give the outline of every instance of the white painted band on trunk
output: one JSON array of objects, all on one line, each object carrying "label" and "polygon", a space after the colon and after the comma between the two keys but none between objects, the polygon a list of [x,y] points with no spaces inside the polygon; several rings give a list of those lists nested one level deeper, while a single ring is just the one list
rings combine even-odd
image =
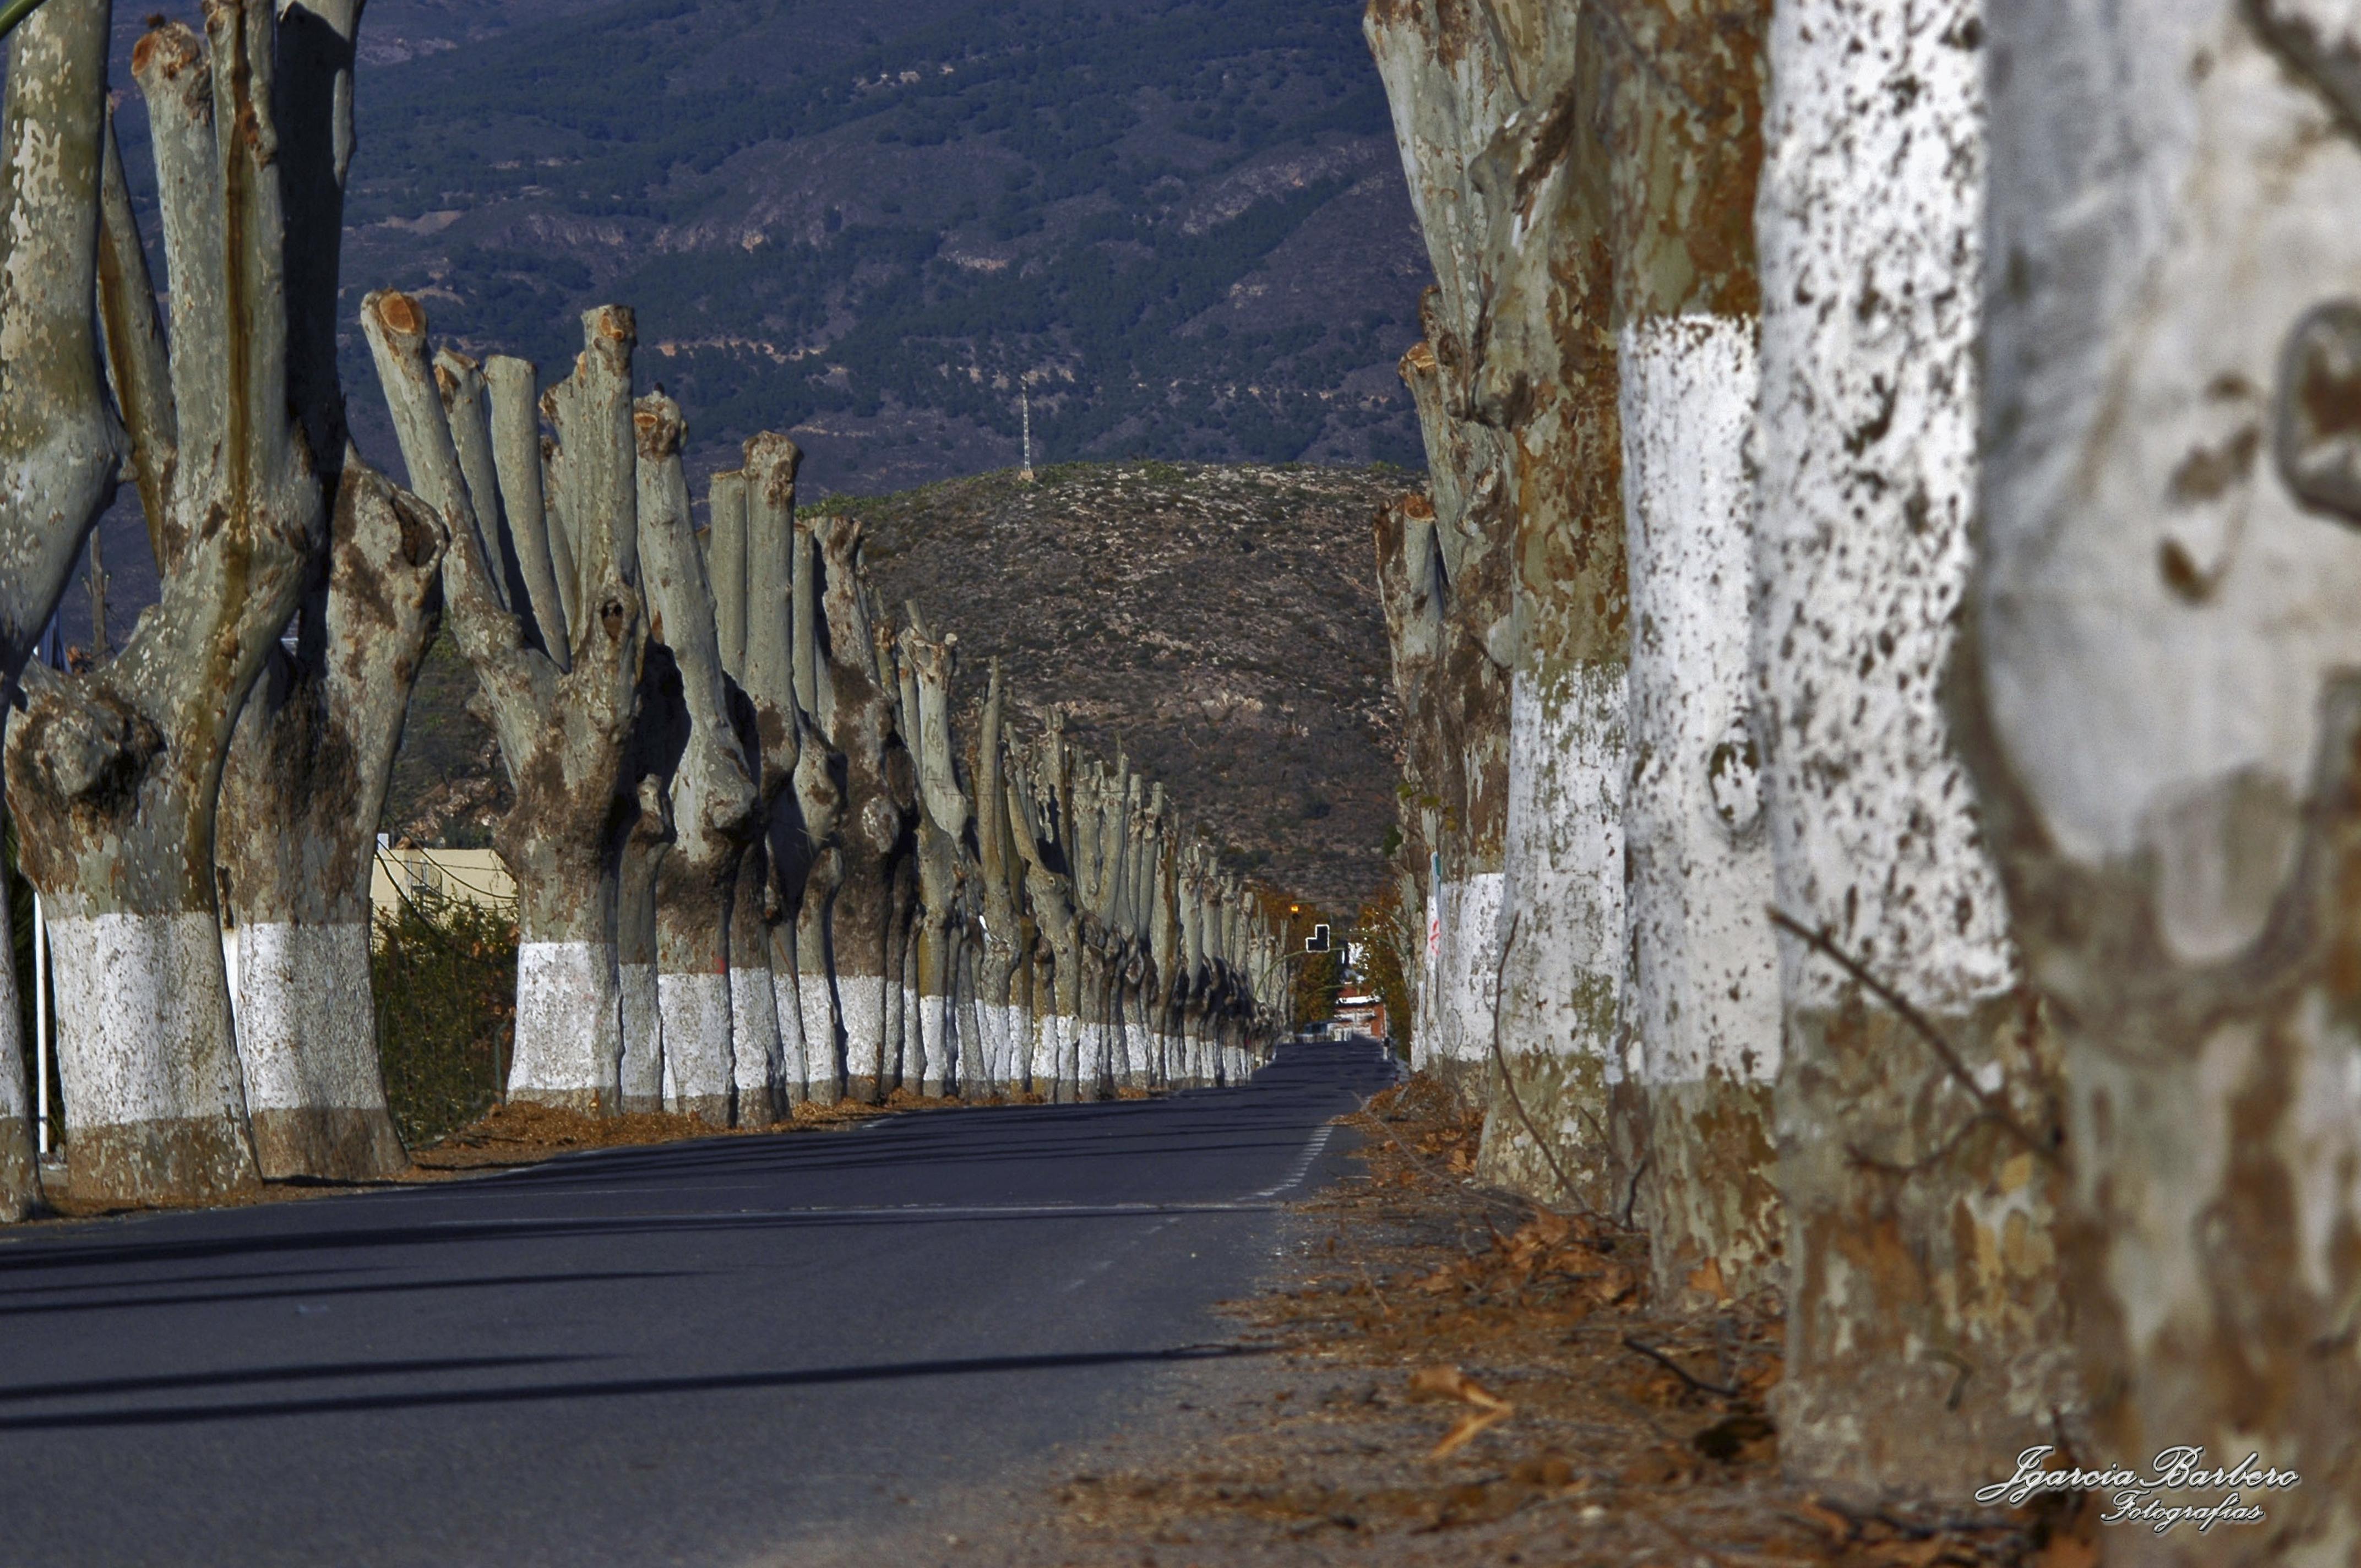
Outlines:
[{"label": "white painted band on trunk", "polygon": [[[1756,215],[1763,312],[1757,455],[1753,658],[1779,906],[1835,937],[1921,1008],[1958,1012],[2017,982],[2006,911],[1940,696],[1971,566],[1970,521],[1976,501],[1986,128],[1983,50],[1957,46],[1963,9],[1885,10],[1850,0],[1782,0],[1771,16],[1763,174]],[[1789,941],[1783,985],[1792,1009],[1833,1007],[1850,986],[1839,970]],[[2151,538],[2128,555],[2153,582],[2157,545]],[[2095,758],[2111,748],[2084,732],[2064,751]],[[2142,674],[2141,702],[2174,685]],[[1862,48],[1830,48],[1825,40],[1859,35]],[[2142,669],[2113,649],[2108,661]]]},{"label": "white painted band on trunk", "polygon": [[844,1055],[848,1077],[874,1077],[892,1065],[884,1060],[885,1038],[885,985],[882,977],[875,975],[838,975],[836,992],[844,1039]]},{"label": "white painted band on trunk", "polygon": [[1444,1060],[1473,1061],[1488,1058],[1499,971],[1499,917],[1506,879],[1501,872],[1488,872],[1443,883],[1439,891],[1441,944],[1435,965],[1433,1028],[1429,1052]]},{"label": "white painted band on trunk", "polygon": [[58,1060],[70,1126],[83,1127],[238,1113],[244,1095],[228,1013],[226,984],[218,926],[210,912],[154,916],[109,913],[94,916],[52,916],[49,926],[55,988]]},{"label": "white painted band on trunk", "polygon": [[633,1101],[659,1101],[663,1091],[664,1046],[657,971],[653,963],[622,963],[618,967],[619,1003],[622,1040],[622,1056],[620,1073],[622,1094]]},{"label": "white painted band on trunk", "polygon": [[797,978],[797,1001],[805,1042],[804,1082],[813,1086],[834,1086],[840,1081],[840,1044],[835,1018],[833,991],[827,976],[806,973]]},{"label": "white painted band on trunk", "polygon": [[516,1025],[510,1088],[513,1095],[540,1091],[605,1095],[610,1104],[619,1092],[621,1047],[620,990],[615,947],[610,943],[575,941],[524,941],[519,947]]},{"label": "white painted band on trunk", "polygon": [[1628,1073],[1646,1082],[1701,1080],[1716,1070],[1765,1082],[1776,1076],[1781,1026],[1777,946],[1765,913],[1774,884],[1748,716],[1748,609],[1752,500],[1744,455],[1759,378],[1752,322],[1692,314],[1630,323],[1620,332],[1620,390],[1631,638],[1627,724],[1634,759],[1624,811],[1631,980],[1624,1005]]},{"label": "white painted band on trunk", "polygon": [[656,978],[666,1104],[675,1105],[686,1099],[708,1100],[730,1092],[734,1053],[733,1037],[734,1000],[731,975],[712,973],[659,973]]},{"label": "white painted band on trunk", "polygon": [[1509,787],[1499,940],[1508,940],[1507,920],[1516,918],[1515,943],[1503,966],[1502,1046],[1504,1053],[1595,1057],[1609,1082],[1621,1076],[1618,1025],[1625,964],[1624,809],[1626,683],[1620,666],[1583,663],[1543,684],[1529,670],[1518,670],[1511,684]]},{"label": "white painted band on trunk", "polygon": [[920,995],[914,999],[920,1029],[926,1081],[945,1082],[953,1079],[956,1069],[953,1060],[955,1037],[947,1026],[951,1017],[948,999],[938,995]]},{"label": "white painted band on trunk", "polygon": [[326,1109],[383,1110],[386,1102],[377,1048],[369,959],[370,927],[364,921],[326,924],[259,922],[240,927],[236,1006],[237,1042],[249,1112]]}]

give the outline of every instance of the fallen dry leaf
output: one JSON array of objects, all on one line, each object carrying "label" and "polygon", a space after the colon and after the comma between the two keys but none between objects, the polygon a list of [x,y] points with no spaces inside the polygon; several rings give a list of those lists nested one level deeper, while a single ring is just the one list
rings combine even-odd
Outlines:
[{"label": "fallen dry leaf", "polygon": [[1468,1442],[1484,1431],[1507,1420],[1514,1413],[1512,1405],[1496,1401],[1492,1407],[1473,1410],[1464,1416],[1429,1453],[1428,1459],[1434,1460],[1445,1457]]},{"label": "fallen dry leaf", "polygon": [[1470,1404],[1483,1409],[1508,1409],[1507,1403],[1462,1374],[1456,1366],[1434,1365],[1419,1369],[1410,1379],[1410,1393],[1412,1398],[1452,1399]]}]

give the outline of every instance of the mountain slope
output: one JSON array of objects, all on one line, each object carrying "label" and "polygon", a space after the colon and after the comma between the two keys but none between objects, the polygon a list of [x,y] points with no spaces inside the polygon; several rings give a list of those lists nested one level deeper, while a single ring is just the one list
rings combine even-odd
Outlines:
[{"label": "mountain slope", "polygon": [[[808,480],[819,490],[875,490],[1014,462],[1019,428],[1016,383],[1030,376],[1037,450],[1043,455],[1419,462],[1413,419],[1391,365],[1411,340],[1425,264],[1356,6],[1320,0],[916,0],[890,10],[820,0],[706,0],[582,5],[389,1],[370,8],[357,94],[359,123],[346,269],[353,305],[367,288],[396,283],[424,294],[437,327],[477,349],[526,353],[553,378],[578,345],[578,311],[608,298],[637,308],[651,371],[692,411],[708,455],[763,427],[792,429],[812,452]],[[357,389],[372,387],[356,334],[346,372]],[[380,417],[368,391],[355,398],[365,429]]]}]

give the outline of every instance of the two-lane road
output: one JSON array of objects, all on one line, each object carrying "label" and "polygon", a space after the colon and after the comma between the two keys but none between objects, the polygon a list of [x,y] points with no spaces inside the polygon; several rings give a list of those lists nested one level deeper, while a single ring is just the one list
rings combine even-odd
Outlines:
[{"label": "two-lane road", "polygon": [[1391,1080],[1382,1053],[1364,1046],[1291,1046],[1247,1087],[1137,1102],[929,1113],[840,1134],[729,1139],[579,1156],[499,1178],[302,1202],[0,1233],[0,1562],[32,1564],[708,1564],[792,1555],[792,1541],[923,1508],[930,1490],[984,1482],[1052,1445],[1107,1431],[1173,1361],[1223,1353],[1213,1302],[1248,1290],[1269,1256],[1280,1207],[1324,1179],[1337,1157],[1326,1123]]}]

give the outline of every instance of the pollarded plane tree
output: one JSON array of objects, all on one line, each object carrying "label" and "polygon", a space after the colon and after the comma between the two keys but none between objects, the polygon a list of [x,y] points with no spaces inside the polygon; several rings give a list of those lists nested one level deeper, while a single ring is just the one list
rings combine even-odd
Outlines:
[{"label": "pollarded plane tree", "polygon": [[958,905],[961,891],[981,877],[966,844],[973,806],[958,770],[949,707],[958,644],[956,635],[929,636],[916,604],[906,608],[910,624],[901,634],[902,665],[910,678],[909,706],[915,709],[919,809],[917,847],[921,903],[917,970],[920,1050],[923,1057],[922,1092],[940,1095],[947,1083],[988,1082],[989,1069],[980,1038],[959,1038],[956,981],[967,927]]},{"label": "pollarded plane tree", "polygon": [[[638,513],[642,570],[653,614],[649,665],[667,668],[677,686],[678,718],[664,728],[678,740],[665,745],[671,842],[656,861],[651,887],[655,937],[657,1102],[719,1124],[761,1125],[774,1118],[783,1068],[767,960],[757,963],[752,989],[733,985],[731,922],[738,908],[737,883],[759,878],[764,863],[753,851],[763,823],[759,759],[749,748],[751,726],[740,723],[720,652],[714,587],[697,545],[686,483],[678,455],[686,428],[677,404],[661,394],[638,400],[633,419],[640,448]],[[756,1013],[754,1029],[740,1031],[734,1011],[742,993]],[[742,598],[742,580],[728,587]]]},{"label": "pollarded plane tree", "polygon": [[[774,1120],[790,1102],[808,1094],[805,1023],[796,960],[796,915],[803,901],[808,847],[800,842],[793,788],[810,726],[796,696],[790,597],[791,561],[797,545],[793,483],[802,453],[785,437],[764,433],[745,443],[741,468],[715,473],[708,481],[708,558],[716,604],[718,642],[733,726],[754,769],[753,834],[733,885],[727,928],[732,1054],[697,1068],[667,1062],[666,1108],[720,1121],[731,1112],[743,1125]],[[833,1060],[833,1028],[825,1042]]]},{"label": "pollarded plane tree", "polygon": [[818,551],[817,607],[823,631],[818,662],[825,670],[817,715],[833,752],[843,760],[844,796],[835,833],[839,870],[827,916],[827,949],[843,1047],[846,1093],[859,1102],[881,1100],[887,1069],[889,1008],[896,1003],[903,979],[893,938],[898,910],[896,881],[910,850],[911,820],[917,806],[915,771],[895,721],[898,698],[890,656],[890,636],[873,616],[860,564],[862,532],[858,521],[839,513],[813,520],[813,538]]},{"label": "pollarded plane tree", "polygon": [[[73,1190],[104,1201],[219,1195],[257,1179],[215,905],[214,821],[222,773],[239,708],[305,596],[328,511],[310,443],[291,410],[283,210],[272,93],[278,21],[267,0],[215,0],[205,7],[206,38],[168,24],[141,38],[132,62],[151,118],[171,293],[171,344],[151,385],[125,395],[134,449],[172,455],[149,479],[162,571],[161,598],[115,658],[80,675],[27,671],[25,708],[7,737],[7,778],[26,869],[51,914]],[[104,27],[104,7],[71,6],[29,25]],[[142,302],[119,300],[109,314],[137,336]],[[170,432],[155,428],[169,405]]]},{"label": "pollarded plane tree", "polygon": [[[453,540],[443,570],[447,621],[486,697],[516,801],[497,832],[495,846],[518,880],[521,937],[511,1097],[607,1115],[620,1108],[623,1044],[617,950],[617,904],[622,845],[639,816],[639,780],[631,775],[645,628],[638,546],[639,464],[669,455],[642,448],[663,426],[635,427],[631,376],[635,329],[630,311],[608,305],[584,314],[585,350],[543,407],[555,430],[550,487],[544,488],[537,439],[496,443],[492,494],[478,499],[462,468],[461,450],[476,439],[467,403],[455,397],[461,442],[427,356],[427,315],[414,298],[382,291],[365,299],[361,316],[415,491],[445,517]],[[502,534],[571,567],[554,583],[564,618],[553,625],[539,594],[512,608],[500,573]],[[492,428],[517,438],[531,428],[532,370],[489,377]]]},{"label": "pollarded plane tree", "polygon": [[[5,109],[0,107],[0,198],[5,221],[0,231],[0,461],[6,472],[5,500],[0,502],[0,678],[13,695],[71,576],[89,531],[114,494],[123,436],[105,393],[90,306],[98,277],[102,165],[106,156],[107,0],[53,0],[12,34]],[[0,966],[0,1221],[21,1218],[35,1197],[34,1142],[14,966]],[[8,940],[6,888],[0,883],[0,943]],[[10,719],[13,698],[0,708],[0,726]]]},{"label": "pollarded plane tree", "polygon": [[[441,520],[361,459],[349,446],[334,352],[344,184],[352,152],[351,61],[359,5],[309,0],[280,10],[275,93],[285,230],[288,386],[328,509],[327,552],[310,565],[292,636],[274,645],[239,717],[222,785],[217,850],[224,923],[236,933],[235,1021],[246,1101],[261,1175],[360,1179],[388,1175],[407,1162],[387,1108],[377,1047],[369,962],[369,885],[377,825],[412,686],[440,618]],[[114,378],[134,429],[132,457],[159,567],[181,547],[163,503],[180,438],[145,260],[116,160],[109,157],[101,302]]]}]

